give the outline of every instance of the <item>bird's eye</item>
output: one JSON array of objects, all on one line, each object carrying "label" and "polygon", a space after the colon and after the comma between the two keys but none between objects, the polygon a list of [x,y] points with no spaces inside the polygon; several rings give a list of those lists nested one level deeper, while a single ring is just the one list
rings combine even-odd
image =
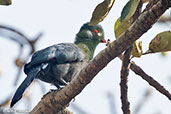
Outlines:
[{"label": "bird's eye", "polygon": [[100,32],[96,29],[94,29],[93,32],[97,34]]}]

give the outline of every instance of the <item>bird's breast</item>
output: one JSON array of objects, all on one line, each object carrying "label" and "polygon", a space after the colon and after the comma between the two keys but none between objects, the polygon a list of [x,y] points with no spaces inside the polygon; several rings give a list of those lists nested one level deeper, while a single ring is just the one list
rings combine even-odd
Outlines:
[{"label": "bird's breast", "polygon": [[83,61],[70,63],[62,64],[49,64],[47,68],[43,71],[42,70],[41,75],[39,75],[38,79],[39,79],[46,82],[54,84],[54,83],[58,83],[61,78],[65,80],[66,82],[70,82],[73,77],[86,65],[87,65],[87,63],[84,59]]}]

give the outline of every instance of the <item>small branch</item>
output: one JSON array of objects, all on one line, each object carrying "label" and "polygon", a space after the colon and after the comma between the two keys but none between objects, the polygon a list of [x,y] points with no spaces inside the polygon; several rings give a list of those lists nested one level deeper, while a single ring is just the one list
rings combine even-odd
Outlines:
[{"label": "small branch", "polygon": [[[120,81],[121,94],[122,110],[124,114],[129,114],[131,113],[130,108],[130,104],[128,100],[128,84],[127,86],[128,80],[129,70],[130,58],[132,53],[133,45],[132,46],[128,48],[125,52],[123,56],[122,66],[121,73],[121,83]],[[137,20],[140,15],[142,7],[142,3],[143,4],[141,0],[140,0],[139,4],[133,16],[132,15],[133,21],[133,23]]]},{"label": "small branch", "polygon": [[153,86],[154,88],[164,95],[170,100],[171,100],[171,95],[168,90],[165,89],[164,86],[163,86],[150,76],[143,71],[140,67],[133,62],[131,62],[131,67],[130,65],[131,70],[135,72],[135,74],[136,74],[141,77],[149,83],[149,85]]},{"label": "small branch", "polygon": [[[171,99],[171,95],[168,90],[163,87],[165,86],[163,86],[158,82],[150,76],[144,72],[141,68],[132,61],[130,63],[130,69],[136,74],[141,77],[149,83],[149,85],[151,85],[153,87],[168,98],[170,101]],[[123,60],[123,56],[119,56],[120,59]]]},{"label": "small branch", "polygon": [[127,95],[128,91],[128,87],[127,85],[129,72],[129,68],[130,58],[133,46],[132,46],[126,50],[123,56],[122,66],[121,73],[121,80],[120,84],[121,90],[121,96],[122,108],[123,114],[130,114],[130,103],[129,103]]}]

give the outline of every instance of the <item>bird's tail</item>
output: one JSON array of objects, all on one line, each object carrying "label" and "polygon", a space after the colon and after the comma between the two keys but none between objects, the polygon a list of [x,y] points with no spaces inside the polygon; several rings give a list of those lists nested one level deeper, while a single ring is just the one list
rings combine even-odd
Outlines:
[{"label": "bird's tail", "polygon": [[36,68],[32,68],[32,70],[28,73],[26,78],[25,79],[18,88],[12,99],[10,106],[11,107],[13,107],[15,104],[17,102],[21,99],[23,94],[25,90],[32,82],[36,77],[38,74],[40,70],[40,68],[38,67]]},{"label": "bird's tail", "polygon": [[30,63],[28,63],[24,65],[24,73],[27,74],[28,74],[28,73],[30,70],[32,66],[31,67]]}]

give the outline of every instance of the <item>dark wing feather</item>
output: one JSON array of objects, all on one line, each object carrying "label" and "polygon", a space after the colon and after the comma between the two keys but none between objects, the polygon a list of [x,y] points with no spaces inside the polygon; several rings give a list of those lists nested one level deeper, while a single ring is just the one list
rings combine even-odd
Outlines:
[{"label": "dark wing feather", "polygon": [[36,52],[36,53],[33,54],[32,58],[30,63],[26,65],[24,69],[26,70],[24,71],[29,71],[26,69],[30,69],[30,67],[40,64],[49,62],[50,61],[54,61],[58,64],[71,63],[71,62],[82,61],[84,58],[85,57],[80,48],[75,45],[76,44],[68,43],[60,43],[62,44],[57,44],[44,49]]},{"label": "dark wing feather", "polygon": [[60,64],[69,63],[82,61],[84,58],[85,57],[84,54],[83,54],[81,49],[74,44],[66,43],[62,43],[64,44],[59,44],[55,54],[55,58],[57,63]]}]

